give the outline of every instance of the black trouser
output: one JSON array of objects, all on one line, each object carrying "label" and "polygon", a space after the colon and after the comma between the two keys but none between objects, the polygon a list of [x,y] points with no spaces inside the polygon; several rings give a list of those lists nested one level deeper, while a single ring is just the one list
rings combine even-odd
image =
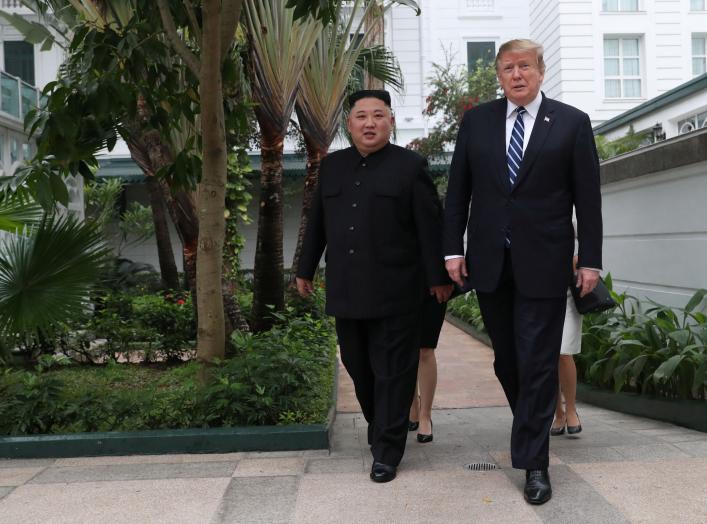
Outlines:
[{"label": "black trouser", "polygon": [[497,289],[490,293],[477,292],[483,319],[493,345],[495,357],[494,368],[514,415],[511,438],[512,467],[524,469],[540,469],[549,467],[549,430],[554,416],[558,387],[558,366],[567,296],[555,298],[530,298],[519,293],[513,278],[510,250],[506,250],[503,271]]},{"label": "black trouser", "polygon": [[348,319],[336,318],[336,326],[342,361],[354,384],[356,395],[368,424],[368,441],[375,461],[390,465],[397,466],[401,461],[405,448],[410,405],[415,391],[419,358],[419,311],[409,314],[373,319]]}]

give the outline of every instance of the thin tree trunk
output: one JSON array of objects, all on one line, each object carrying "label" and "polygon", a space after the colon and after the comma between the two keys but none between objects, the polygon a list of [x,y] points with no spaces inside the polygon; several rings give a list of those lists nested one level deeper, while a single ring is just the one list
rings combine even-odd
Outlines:
[{"label": "thin tree trunk", "polygon": [[299,264],[304,237],[306,231],[309,213],[319,179],[319,171],[322,158],[327,155],[328,147],[322,147],[314,142],[303,129],[303,133],[307,155],[307,161],[300,224],[298,232],[298,236],[297,243],[292,263],[292,270],[289,281],[291,287],[295,285],[296,270]]},{"label": "thin tree trunk", "polygon": [[[381,3],[377,0],[367,0],[366,4],[372,4],[366,13],[364,20],[364,25],[366,32],[364,47],[372,47],[378,45],[384,45],[384,12]],[[364,89],[384,89],[384,83],[380,80],[372,76],[366,72],[364,75]]]},{"label": "thin tree trunk", "polygon": [[159,181],[153,176],[148,176],[146,181],[152,212],[159,264],[163,286],[169,289],[180,289],[179,278],[174,256],[166,215],[165,204],[159,184]]},{"label": "thin tree trunk", "polygon": [[207,363],[225,355],[225,326],[221,284],[222,255],[225,233],[225,219],[224,215],[227,162],[221,69],[221,47],[220,0],[204,0],[202,4],[203,32],[200,73],[200,91],[203,159],[201,180],[197,192],[197,211],[199,219],[199,239],[197,253],[197,307],[199,322],[197,337],[197,358]]},{"label": "thin tree trunk", "polygon": [[284,271],[283,248],[283,196],[282,179],[283,137],[268,129],[267,116],[262,114],[256,109],[261,131],[261,157],[260,198],[257,240],[254,269],[253,298],[251,321],[254,331],[262,331],[270,328],[273,322],[271,306],[277,311],[284,309]]}]

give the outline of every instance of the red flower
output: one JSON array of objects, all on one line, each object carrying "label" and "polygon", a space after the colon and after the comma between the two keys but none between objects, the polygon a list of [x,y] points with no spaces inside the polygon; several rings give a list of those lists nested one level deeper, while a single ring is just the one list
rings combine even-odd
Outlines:
[{"label": "red flower", "polygon": [[175,302],[179,305],[183,305],[185,304],[185,300],[181,299],[180,299]]}]

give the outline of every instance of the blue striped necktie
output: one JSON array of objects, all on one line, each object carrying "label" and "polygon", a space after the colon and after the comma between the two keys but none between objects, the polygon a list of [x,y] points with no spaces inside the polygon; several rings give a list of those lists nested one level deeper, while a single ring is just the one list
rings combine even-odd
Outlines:
[{"label": "blue striped necktie", "polygon": [[523,155],[524,129],[523,115],[527,110],[521,106],[516,108],[517,116],[511,134],[507,155],[507,159],[508,171],[511,188],[513,187],[517,179]]}]

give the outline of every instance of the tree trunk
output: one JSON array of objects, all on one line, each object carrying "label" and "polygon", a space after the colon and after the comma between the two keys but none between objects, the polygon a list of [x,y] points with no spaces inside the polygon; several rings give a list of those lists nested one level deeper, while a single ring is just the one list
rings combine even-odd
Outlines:
[{"label": "tree trunk", "polygon": [[199,220],[199,238],[197,252],[198,263],[196,268],[198,325],[197,338],[197,358],[207,363],[225,355],[225,326],[222,293],[222,252],[225,235],[225,216],[224,218],[227,163],[221,68],[221,47],[220,0],[204,0],[202,4],[203,36],[201,49],[200,90],[203,163],[202,168],[202,177],[197,190],[197,212]]},{"label": "tree trunk", "polygon": [[296,270],[299,264],[304,237],[306,231],[309,211],[311,207],[319,179],[319,170],[322,158],[327,154],[328,148],[315,143],[303,129],[303,133],[307,155],[306,175],[305,179],[303,197],[301,216],[296,247],[292,263],[292,270],[289,281],[291,287],[295,285]]},{"label": "tree trunk", "polygon": [[256,112],[261,130],[261,159],[260,198],[257,239],[254,269],[253,292],[253,302],[251,318],[252,326],[255,332],[269,329],[273,323],[271,305],[277,311],[284,309],[284,271],[283,248],[283,205],[282,166],[284,137],[268,128],[267,116],[261,113],[256,106]]},{"label": "tree trunk", "polygon": [[174,256],[166,215],[165,204],[159,182],[154,176],[148,176],[146,181],[152,212],[159,264],[163,286],[169,289],[180,289],[179,278]]},{"label": "tree trunk", "polygon": [[[367,0],[366,4],[372,4],[366,13],[364,20],[364,28],[366,32],[364,47],[372,47],[377,45],[384,46],[384,10],[379,0]],[[384,83],[380,80],[365,72],[364,77],[364,89],[384,89]]]}]

